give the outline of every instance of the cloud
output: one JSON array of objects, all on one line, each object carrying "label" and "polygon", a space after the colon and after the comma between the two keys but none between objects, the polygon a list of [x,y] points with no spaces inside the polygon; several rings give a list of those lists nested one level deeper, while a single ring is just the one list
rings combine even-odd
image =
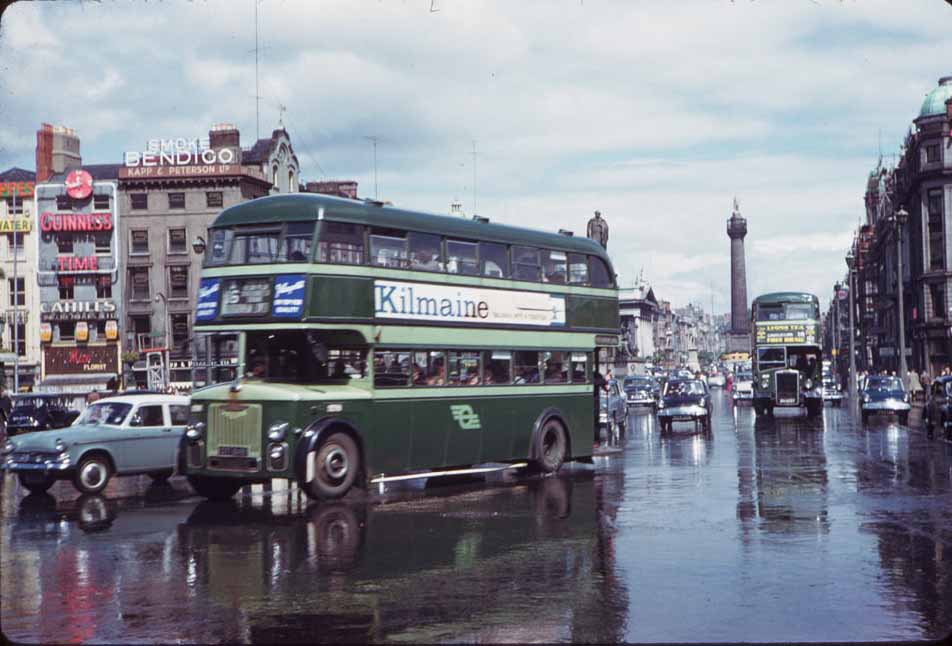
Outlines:
[{"label": "cloud", "polygon": [[[623,283],[629,284],[643,267],[658,296],[681,306],[689,301],[729,306],[729,243],[724,228],[735,194],[748,221],[748,279],[751,296],[785,286],[814,291],[824,299],[841,271],[849,233],[863,214],[862,194],[879,150],[895,152],[921,101],[952,61],[952,42],[947,37],[947,7],[924,2],[913,11],[901,3],[628,2],[444,2],[435,14],[424,1],[235,2],[212,0],[200,3],[17,3],[3,14],[0,48],[5,73],[0,78],[0,166],[33,167],[34,132],[43,120],[76,128],[87,162],[113,162],[151,137],[202,136],[217,121],[238,124],[246,147],[253,143],[257,119],[264,134],[277,125],[280,104],[305,177],[357,178],[365,195],[373,191],[373,152],[366,135],[378,136],[377,173],[381,196],[407,207],[444,212],[455,198],[473,211],[474,140],[477,210],[496,221],[580,234],[595,207],[601,209],[611,225],[610,251]],[[260,113],[256,118],[254,7],[258,6]]]}]

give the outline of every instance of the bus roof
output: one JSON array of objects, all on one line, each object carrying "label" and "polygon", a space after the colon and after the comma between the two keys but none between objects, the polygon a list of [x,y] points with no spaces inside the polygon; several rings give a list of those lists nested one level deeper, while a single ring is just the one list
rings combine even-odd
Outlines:
[{"label": "bus roof", "polygon": [[212,227],[224,227],[297,221],[317,221],[322,207],[325,219],[366,225],[442,234],[485,241],[543,247],[565,251],[592,254],[610,262],[607,254],[600,244],[588,238],[569,236],[513,226],[477,221],[458,217],[407,210],[381,204],[317,194],[298,193],[262,197],[224,209],[213,222]]},{"label": "bus roof", "polygon": [[754,299],[752,306],[768,304],[791,303],[818,303],[818,299],[815,295],[804,292],[775,292],[761,295]]}]

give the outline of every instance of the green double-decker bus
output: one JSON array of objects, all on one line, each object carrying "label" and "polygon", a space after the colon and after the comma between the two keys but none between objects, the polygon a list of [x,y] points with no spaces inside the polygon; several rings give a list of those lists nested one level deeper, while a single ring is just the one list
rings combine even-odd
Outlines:
[{"label": "green double-decker bus", "polygon": [[185,470],[195,491],[208,498],[229,497],[246,484],[287,477],[313,498],[339,498],[353,486],[436,473],[445,474],[488,463],[525,463],[551,473],[566,461],[591,458],[595,423],[593,376],[600,346],[617,346],[619,325],[617,289],[612,265],[603,248],[592,240],[490,223],[486,218],[468,219],[403,210],[375,202],[298,194],[261,198],[223,210],[210,228],[195,315],[192,404],[183,452]]},{"label": "green double-decker bus", "polygon": [[753,300],[751,311],[752,320],[753,402],[756,414],[772,414],[774,407],[804,407],[809,417],[820,415],[823,409],[822,388],[822,349],[821,345],[819,302],[815,295],[801,292],[776,292],[762,295]]}]

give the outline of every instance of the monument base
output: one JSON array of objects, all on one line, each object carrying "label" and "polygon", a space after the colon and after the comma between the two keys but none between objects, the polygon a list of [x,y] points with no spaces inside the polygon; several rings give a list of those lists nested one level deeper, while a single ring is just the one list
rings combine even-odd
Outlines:
[{"label": "monument base", "polygon": [[749,333],[740,333],[728,332],[726,339],[727,352],[731,353],[738,352],[751,353],[751,338]]}]

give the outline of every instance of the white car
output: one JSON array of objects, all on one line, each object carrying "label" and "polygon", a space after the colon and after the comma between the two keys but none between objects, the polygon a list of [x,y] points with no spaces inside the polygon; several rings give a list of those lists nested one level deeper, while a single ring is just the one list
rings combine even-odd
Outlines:
[{"label": "white car", "polygon": [[707,386],[712,387],[723,388],[726,384],[726,378],[722,373],[718,372],[712,372],[707,378]]},{"label": "white car", "polygon": [[751,372],[739,372],[735,374],[732,386],[732,400],[735,404],[740,401],[752,401],[753,397],[753,377]]}]

